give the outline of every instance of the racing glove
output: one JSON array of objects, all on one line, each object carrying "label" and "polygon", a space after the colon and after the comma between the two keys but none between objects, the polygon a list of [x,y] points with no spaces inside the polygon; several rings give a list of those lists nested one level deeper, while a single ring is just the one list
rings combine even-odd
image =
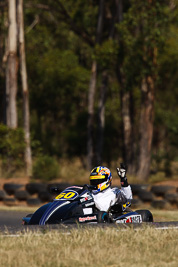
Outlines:
[{"label": "racing glove", "polygon": [[118,176],[119,176],[121,182],[121,186],[123,187],[127,187],[129,185],[127,179],[126,175],[127,167],[125,164],[121,163],[120,164],[120,168],[116,168]]}]

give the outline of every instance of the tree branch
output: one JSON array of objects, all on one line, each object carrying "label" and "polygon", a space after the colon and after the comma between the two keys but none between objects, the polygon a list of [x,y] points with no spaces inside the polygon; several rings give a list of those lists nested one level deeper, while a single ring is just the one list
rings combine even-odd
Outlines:
[{"label": "tree branch", "polygon": [[[52,13],[54,17],[58,20],[63,20],[70,28],[74,33],[80,37],[88,44],[92,47],[93,47],[95,43],[85,29],[81,29],[83,28],[77,26],[74,21],[69,14],[60,0],[56,0],[57,4],[56,9],[48,5],[40,4],[34,4],[31,2],[27,3],[25,6],[28,8],[36,8],[48,11]],[[61,16],[61,18],[59,18],[59,17],[59,12]],[[57,8],[58,7],[60,8]]]},{"label": "tree branch", "polygon": [[28,8],[36,8],[45,10],[49,11],[50,9],[51,8],[47,5],[41,4],[35,4],[31,2],[29,2],[24,5]]}]

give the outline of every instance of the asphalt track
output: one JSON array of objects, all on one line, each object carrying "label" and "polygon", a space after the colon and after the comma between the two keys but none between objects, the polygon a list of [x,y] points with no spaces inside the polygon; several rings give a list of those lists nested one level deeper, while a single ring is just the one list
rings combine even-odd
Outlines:
[{"label": "asphalt track", "polygon": [[[32,231],[34,232],[39,231],[58,229],[64,231],[74,228],[78,228],[80,226],[76,225],[60,225],[34,226],[23,226],[22,223],[22,217],[24,217],[30,212],[20,211],[0,211],[0,235],[15,235],[20,233],[24,233],[27,231]],[[118,229],[126,229],[131,227],[135,229],[140,229],[146,226],[144,225],[146,224],[121,224],[117,225],[113,224],[98,224],[88,225],[84,224],[86,225],[81,225],[81,227],[115,227]],[[176,229],[174,228],[178,229],[178,221],[173,221],[171,222],[160,222],[148,223],[148,225],[157,229]]]}]

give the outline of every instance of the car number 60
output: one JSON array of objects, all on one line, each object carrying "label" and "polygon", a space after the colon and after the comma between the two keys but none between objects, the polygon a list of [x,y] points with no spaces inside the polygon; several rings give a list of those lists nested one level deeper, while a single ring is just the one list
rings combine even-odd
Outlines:
[{"label": "car number 60", "polygon": [[64,192],[60,194],[55,198],[58,199],[62,199],[60,198],[69,199],[75,196],[77,194],[73,192],[69,192],[67,193]]}]

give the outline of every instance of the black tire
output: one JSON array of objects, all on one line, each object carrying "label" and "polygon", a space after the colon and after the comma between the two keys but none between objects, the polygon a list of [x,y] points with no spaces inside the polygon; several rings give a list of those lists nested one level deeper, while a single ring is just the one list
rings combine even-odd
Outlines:
[{"label": "black tire", "polygon": [[131,202],[131,207],[136,208],[137,208],[143,204],[143,202],[139,199],[137,199],[133,198]]},{"label": "black tire", "polygon": [[48,202],[52,201],[53,197],[52,198],[52,194],[51,194],[47,191],[41,191],[43,192],[39,192],[38,197],[39,195],[39,199],[43,202]]},{"label": "black tire", "polygon": [[30,196],[28,192],[24,190],[19,190],[15,192],[15,195],[14,195],[17,200],[22,201],[26,201]]},{"label": "black tire", "polygon": [[26,184],[26,189],[28,193],[32,195],[38,193],[42,191],[46,191],[47,189],[47,185],[42,183],[28,183],[30,184]]},{"label": "black tire", "polygon": [[14,194],[16,190],[20,189],[23,185],[21,184],[5,183],[3,187],[7,194],[9,195],[13,195]]},{"label": "black tire", "polygon": [[169,205],[167,201],[165,200],[154,200],[151,204],[152,207],[156,209],[164,209],[168,207]]},{"label": "black tire", "polygon": [[154,196],[152,192],[143,190],[141,191],[140,191],[138,195],[139,199],[140,199],[144,202],[150,202],[154,200]]},{"label": "black tire", "polygon": [[16,204],[16,199],[14,198],[9,197],[8,199],[8,197],[3,200],[4,205],[11,206],[17,205]]},{"label": "black tire", "polygon": [[109,221],[109,216],[107,212],[102,211],[98,211],[98,223],[109,223],[110,219]]},{"label": "black tire", "polygon": [[0,201],[5,199],[6,198],[6,194],[4,190],[0,190]]},{"label": "black tire", "polygon": [[162,186],[156,185],[151,187],[151,191],[157,196],[164,196],[167,192],[172,191],[176,191],[176,187],[172,186]]},{"label": "black tire", "polygon": [[133,195],[138,195],[139,192],[144,190],[148,190],[149,186],[150,185],[144,184],[132,184],[130,185],[132,190]]},{"label": "black tire", "polygon": [[142,216],[142,222],[153,222],[153,217],[152,213],[148,210],[136,210],[136,212]]},{"label": "black tire", "polygon": [[41,202],[39,198],[31,198],[27,199],[27,205],[32,206],[38,206],[42,203]]},{"label": "black tire", "polygon": [[178,202],[178,193],[170,194],[172,193],[168,193],[166,194],[165,195],[165,199],[172,204],[177,204]]}]

